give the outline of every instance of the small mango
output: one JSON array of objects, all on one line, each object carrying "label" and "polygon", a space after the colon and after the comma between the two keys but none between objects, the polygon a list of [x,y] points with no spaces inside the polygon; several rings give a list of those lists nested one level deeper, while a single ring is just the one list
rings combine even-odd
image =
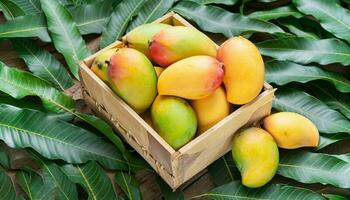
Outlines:
[{"label": "small mango", "polygon": [[221,85],[224,74],[222,66],[215,58],[208,56],[193,56],[179,61],[166,68],[161,74],[158,80],[158,93],[161,95],[171,95],[193,100],[198,99],[205,98],[211,94]]},{"label": "small mango", "polygon": [[198,120],[198,129],[199,134],[203,133],[204,132],[223,119],[230,114],[230,105],[227,101],[226,99],[226,95],[225,91],[223,87],[219,87],[214,93],[202,99],[194,100],[192,102],[192,106],[196,113]]},{"label": "small mango", "polygon": [[171,26],[167,24],[157,23],[151,23],[149,24],[144,24],[137,27],[128,33],[123,39],[123,46],[126,47],[133,48],[141,52],[147,56],[148,58],[149,56],[149,49],[148,51],[149,44],[154,35],[163,29],[171,27]]},{"label": "small mango", "polygon": [[157,76],[158,78],[162,72],[163,72],[164,68],[156,66],[154,68],[156,72]]},{"label": "small mango", "polygon": [[184,100],[180,98],[176,97],[168,96],[162,96],[158,95],[152,105],[151,110],[151,117],[153,126],[158,133],[171,147],[177,150],[190,141],[195,135],[197,127],[197,121],[195,113],[191,106]]},{"label": "small mango", "polygon": [[112,55],[116,52],[117,48],[112,48],[114,49],[109,49],[100,53],[94,60],[92,64],[91,69],[100,79],[106,82],[108,81],[107,72],[108,62],[109,62]]},{"label": "small mango", "polygon": [[262,57],[257,48],[253,43],[243,37],[239,36],[240,37],[233,37],[224,42],[220,47],[218,51],[217,59],[224,64],[225,74],[223,81],[226,89],[227,95],[227,99],[230,103],[240,105],[245,104],[253,100],[259,94],[262,89],[264,82],[264,63]]},{"label": "small mango", "polygon": [[279,161],[279,153],[277,145],[273,138],[269,133],[264,130],[260,128],[252,127],[235,134],[233,138],[232,149],[232,153],[233,159],[237,167],[241,174],[242,178],[242,184],[248,187],[253,188],[261,187],[267,183],[272,179],[275,174],[278,167]]},{"label": "small mango", "polygon": [[108,68],[108,82],[110,86],[116,93],[119,96],[130,106],[138,113],[141,113],[147,109],[152,103],[157,94],[157,77],[156,73],[152,64],[145,55],[138,51],[134,49],[128,48],[123,48],[116,51],[111,58]]},{"label": "small mango", "polygon": [[307,118],[299,114],[291,112],[281,112],[270,115],[263,120],[263,125],[264,129],[270,133],[275,139],[279,147],[286,149],[293,149],[303,147],[317,147],[319,144],[319,133],[316,126]]},{"label": "small mango", "polygon": [[178,61],[188,57],[199,55],[205,55],[210,56],[215,58],[217,53],[216,44],[208,37],[204,34],[194,28],[181,26],[172,26],[174,27],[167,28],[157,33],[153,38],[149,47],[149,54],[152,60],[161,66],[166,67]]}]

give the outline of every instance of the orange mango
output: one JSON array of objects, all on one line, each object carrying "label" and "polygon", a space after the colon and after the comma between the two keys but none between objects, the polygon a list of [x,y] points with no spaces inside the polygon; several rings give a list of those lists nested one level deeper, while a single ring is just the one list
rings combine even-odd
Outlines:
[{"label": "orange mango", "polygon": [[182,59],[193,56],[200,55],[208,55],[206,56],[216,57],[217,51],[215,43],[208,37],[204,34],[194,28],[181,26],[174,26],[158,32],[153,38],[149,47],[149,54],[151,59],[162,67],[166,67]]},{"label": "orange mango", "polygon": [[280,148],[289,149],[293,149],[303,147],[317,147],[319,144],[319,133],[316,126],[307,118],[299,114],[291,112],[280,112],[271,115],[267,117],[263,120],[263,125],[265,130],[269,132],[275,139],[277,143]]},{"label": "orange mango", "polygon": [[107,80],[108,82],[107,72],[108,62],[109,62],[112,55],[116,52],[117,48],[112,48],[114,49],[109,49],[100,53],[95,59],[92,64],[91,69],[100,79],[106,82]]},{"label": "orange mango", "polygon": [[233,37],[223,43],[220,47],[218,51],[217,59],[224,64],[225,73],[224,80],[223,79],[227,94],[227,99],[230,103],[240,105],[245,104],[253,100],[259,94],[262,89],[264,81],[264,63],[262,57],[257,48],[253,43],[243,37],[239,36],[237,37]]},{"label": "orange mango", "polygon": [[214,93],[202,99],[194,100],[192,102],[192,106],[194,109],[196,113],[198,121],[199,131],[198,129],[199,134],[200,134],[204,132],[220,121],[224,118],[229,115],[230,111],[230,104],[227,102],[226,97],[225,89],[223,87],[219,87]]},{"label": "orange mango", "polygon": [[208,56],[194,56],[179,61],[173,64],[164,70],[161,74],[158,80],[158,93],[161,95],[171,95],[184,98],[193,100],[198,99],[204,98],[208,96],[214,92],[221,84],[224,73],[221,65],[215,58]]},{"label": "orange mango", "polygon": [[152,64],[145,55],[138,51],[134,49],[128,48],[123,48],[116,51],[111,58],[108,68],[108,82],[110,86],[116,93],[119,96],[134,109],[137,113],[141,113],[147,109],[152,103],[157,93],[157,77],[156,73]]},{"label": "orange mango", "polygon": [[158,78],[162,72],[163,72],[164,68],[156,66],[154,68],[156,72],[157,76]]}]

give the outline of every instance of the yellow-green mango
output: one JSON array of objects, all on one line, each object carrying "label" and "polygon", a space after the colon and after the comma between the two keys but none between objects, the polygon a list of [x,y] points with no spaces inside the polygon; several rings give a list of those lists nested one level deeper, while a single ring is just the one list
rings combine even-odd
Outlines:
[{"label": "yellow-green mango", "polygon": [[94,60],[92,64],[91,69],[100,79],[106,82],[107,80],[108,82],[107,72],[108,62],[109,62],[112,55],[116,52],[117,48],[112,48],[114,49],[109,49],[100,53]]},{"label": "yellow-green mango", "polygon": [[215,58],[217,53],[216,45],[211,39],[201,32],[194,28],[181,26],[173,26],[158,32],[153,38],[150,45],[149,50],[149,54],[151,59],[158,64],[163,67],[169,66],[171,64],[188,57],[199,55],[205,55],[210,56]]},{"label": "yellow-green mango", "polygon": [[148,51],[149,44],[154,35],[160,31],[171,26],[167,24],[157,23],[152,23],[148,24],[144,24],[137,27],[128,33],[124,39],[123,37],[123,42],[125,47],[133,48],[141,52],[147,56],[149,56],[149,49]]},{"label": "yellow-green mango", "polygon": [[279,153],[277,145],[273,138],[269,133],[264,130],[260,128],[251,127],[235,134],[233,139],[232,146],[232,153],[233,159],[242,176],[242,184],[248,187],[253,188],[261,187],[267,183],[272,179],[275,174],[278,167],[279,159]]},{"label": "yellow-green mango", "polygon": [[195,113],[191,106],[184,100],[180,98],[176,97],[168,96],[164,96],[158,95],[154,101],[151,108],[151,117],[153,126],[158,133],[173,149],[177,150],[190,141],[195,135],[197,127],[197,121]]},{"label": "yellow-green mango", "polygon": [[134,49],[128,48],[122,48],[113,54],[109,63],[108,70],[108,82],[110,86],[116,93],[119,96],[130,106],[138,113],[141,113],[150,107],[154,99],[157,94],[157,77],[156,73],[152,64],[146,56],[140,52]]},{"label": "yellow-green mango", "polygon": [[310,120],[303,116],[299,114],[291,112],[280,112],[271,115],[267,117],[263,120],[263,128],[267,131],[273,136],[277,143],[279,147],[286,149],[293,149],[303,147],[317,147],[319,144],[319,133],[316,126]]}]

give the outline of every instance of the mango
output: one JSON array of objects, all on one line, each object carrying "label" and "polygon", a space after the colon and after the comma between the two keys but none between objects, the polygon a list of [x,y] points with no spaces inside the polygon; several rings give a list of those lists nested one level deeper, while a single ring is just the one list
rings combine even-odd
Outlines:
[{"label": "mango", "polygon": [[260,128],[252,127],[235,134],[233,139],[232,148],[232,153],[233,159],[237,167],[241,174],[242,178],[242,184],[248,187],[253,188],[261,187],[267,183],[272,179],[275,174],[278,167],[279,159],[279,153],[277,145],[273,138],[269,133],[264,130]]},{"label": "mango", "polygon": [[275,139],[277,143],[280,148],[289,149],[293,149],[303,147],[317,147],[319,144],[319,133],[316,126],[310,120],[303,116],[299,114],[291,112],[281,112],[270,115],[263,120],[263,125],[264,129],[270,133]]},{"label": "mango", "polygon": [[195,113],[189,103],[184,100],[180,98],[169,96],[162,96],[158,95],[152,105],[151,110],[151,117],[153,126],[162,138],[173,148],[177,150],[190,141],[195,135],[197,128],[197,121]]},{"label": "mango", "polygon": [[186,58],[175,63],[166,68],[161,74],[158,80],[158,93],[161,95],[171,95],[193,100],[198,99],[205,98],[211,94],[221,85],[224,74],[222,66],[215,58],[208,56],[195,56]]},{"label": "mango", "polygon": [[226,89],[227,95],[227,99],[230,103],[240,105],[245,104],[253,100],[259,94],[262,89],[264,81],[264,63],[262,57],[257,48],[253,43],[243,37],[239,36],[237,37],[233,37],[223,43],[220,47],[218,51],[217,59],[224,64],[225,74],[223,81]]},{"label": "mango", "polygon": [[108,68],[108,82],[110,86],[113,90],[119,96],[130,106],[138,113],[141,113],[151,106],[152,103],[157,94],[157,76],[152,64],[146,56],[140,52],[134,49],[128,48],[123,48],[117,51],[111,58]]},{"label": "mango", "polygon": [[230,111],[230,105],[227,101],[226,99],[226,95],[225,91],[223,87],[219,87],[214,93],[205,98],[192,101],[192,106],[196,113],[198,121],[198,133],[200,134],[204,132],[220,121],[224,118],[229,115]]},{"label": "mango", "polygon": [[162,72],[163,72],[164,68],[156,66],[154,68],[156,72],[157,76],[158,78]]},{"label": "mango", "polygon": [[91,69],[100,79],[106,82],[108,81],[107,72],[108,62],[109,62],[112,55],[116,52],[117,48],[112,48],[114,49],[111,49],[104,51],[95,58],[92,64]]},{"label": "mango", "polygon": [[169,66],[175,62],[188,57],[199,55],[205,55],[210,56],[215,58],[217,54],[217,50],[216,45],[211,39],[204,34],[194,28],[181,26],[172,26],[174,27],[167,28],[157,33],[153,38],[150,44],[149,49],[149,54],[151,59],[158,64],[163,67]]},{"label": "mango", "polygon": [[167,24],[157,23],[152,23],[150,24],[144,24],[137,27],[128,33],[123,39],[123,46],[126,47],[133,48],[141,52],[147,56],[148,58],[149,56],[149,49],[148,51],[149,44],[154,35],[163,29],[171,27],[171,26]]}]

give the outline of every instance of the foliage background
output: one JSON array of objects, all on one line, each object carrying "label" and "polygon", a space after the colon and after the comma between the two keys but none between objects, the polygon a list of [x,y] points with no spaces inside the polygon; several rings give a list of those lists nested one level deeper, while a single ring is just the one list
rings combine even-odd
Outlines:
[{"label": "foliage background", "polygon": [[[224,199],[348,199],[350,184],[350,150],[349,145],[350,123],[350,68],[350,16],[348,0],[197,0],[188,1],[164,0],[26,0],[0,0],[0,4],[5,20],[0,26],[0,60],[4,62],[0,64],[0,138],[3,142],[0,147],[0,199],[142,199],[155,199],[160,191],[165,199],[203,198]],[[274,181],[265,187],[253,190],[245,188],[240,184],[240,178],[229,153],[210,166],[207,173],[198,181],[181,191],[173,193],[161,179],[154,179],[155,175],[146,163],[115,135],[106,123],[90,114],[80,99],[77,71],[77,62],[120,37],[138,25],[152,21],[171,10],[177,12],[207,33],[219,43],[234,35],[243,35],[255,43],[264,56],[266,68],[266,80],[278,88],[273,107],[277,111],[293,111],[305,115],[316,124],[321,133],[321,143],[319,148],[281,151],[280,164]]]}]

